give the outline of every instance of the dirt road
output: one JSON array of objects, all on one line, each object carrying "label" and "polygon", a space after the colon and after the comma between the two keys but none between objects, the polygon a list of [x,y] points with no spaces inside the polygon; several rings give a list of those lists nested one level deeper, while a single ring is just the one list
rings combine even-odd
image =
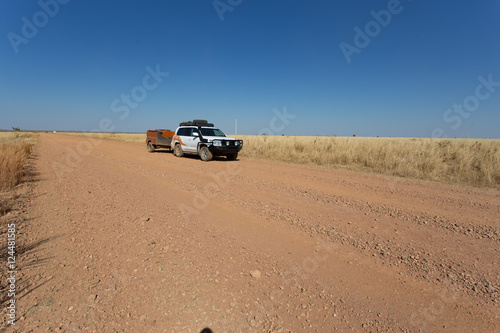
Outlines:
[{"label": "dirt road", "polygon": [[23,331],[170,332],[198,332],[207,327],[216,332],[321,332],[344,331],[379,332],[494,332],[500,330],[500,302],[499,237],[500,193],[344,171],[333,171],[243,159],[232,163],[221,159],[206,163],[196,158],[177,158],[169,153],[148,153],[145,146],[127,143],[93,140],[56,134],[43,134],[37,147],[35,164],[39,173],[27,211],[28,219],[18,227],[18,239],[28,250],[19,258],[20,284],[24,289],[18,293],[16,329]]}]

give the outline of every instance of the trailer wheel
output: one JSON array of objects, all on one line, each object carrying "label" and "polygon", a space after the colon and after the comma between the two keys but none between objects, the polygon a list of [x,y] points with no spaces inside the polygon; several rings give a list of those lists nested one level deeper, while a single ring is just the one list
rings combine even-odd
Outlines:
[{"label": "trailer wheel", "polygon": [[208,148],[208,147],[205,146],[200,148],[199,155],[202,161],[208,161],[212,160],[213,156],[213,155]]},{"label": "trailer wheel", "polygon": [[182,150],[181,144],[177,143],[174,148],[174,155],[178,157],[182,157],[184,154]]},{"label": "trailer wheel", "polygon": [[155,152],[155,147],[150,140],[147,145],[147,148],[150,153]]}]

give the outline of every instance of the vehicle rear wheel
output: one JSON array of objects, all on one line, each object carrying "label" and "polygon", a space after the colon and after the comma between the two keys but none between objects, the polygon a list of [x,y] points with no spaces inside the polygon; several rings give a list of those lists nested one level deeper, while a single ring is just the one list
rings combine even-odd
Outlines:
[{"label": "vehicle rear wheel", "polygon": [[150,153],[155,152],[155,147],[152,143],[151,140],[149,143],[148,141],[147,148]]},{"label": "vehicle rear wheel", "polygon": [[178,157],[182,157],[184,154],[182,150],[182,148],[180,144],[178,142],[175,146],[174,151],[174,155]]},{"label": "vehicle rear wheel", "polygon": [[206,147],[201,147],[199,153],[200,157],[202,161],[208,161],[212,160],[213,156],[213,155],[208,148],[208,147],[204,146]]},{"label": "vehicle rear wheel", "polygon": [[238,155],[238,153],[235,153],[227,155],[227,159],[233,161],[237,159]]}]

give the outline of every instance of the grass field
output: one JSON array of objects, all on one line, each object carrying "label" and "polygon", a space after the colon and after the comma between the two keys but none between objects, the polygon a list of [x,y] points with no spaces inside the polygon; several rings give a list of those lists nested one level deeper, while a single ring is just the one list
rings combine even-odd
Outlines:
[{"label": "grass field", "polygon": [[479,187],[487,187],[500,188],[500,140],[474,139],[436,139],[406,138],[318,137],[240,136],[245,142],[241,156],[260,159],[276,160],[284,162],[337,168],[341,167],[356,170],[363,170],[377,173],[442,182],[468,185]]},{"label": "grass field", "polygon": [[[446,139],[334,137],[276,136],[238,136],[245,141],[240,157],[269,160],[330,168],[343,168],[418,179],[465,185],[500,189],[500,140],[486,139]],[[145,144],[146,134],[96,133],[69,133],[73,135],[88,136],[99,138]]]}]

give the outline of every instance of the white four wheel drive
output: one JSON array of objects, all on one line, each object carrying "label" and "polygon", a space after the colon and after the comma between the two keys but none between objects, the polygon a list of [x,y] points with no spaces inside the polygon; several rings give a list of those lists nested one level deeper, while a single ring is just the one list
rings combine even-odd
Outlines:
[{"label": "white four wheel drive", "polygon": [[171,142],[171,146],[176,157],[181,157],[185,154],[190,154],[199,155],[203,161],[209,161],[215,156],[226,156],[228,160],[236,160],[239,152],[243,146],[243,141],[228,137],[220,129],[215,128],[213,124],[209,123],[205,120],[196,120],[180,123],[173,136]]}]

